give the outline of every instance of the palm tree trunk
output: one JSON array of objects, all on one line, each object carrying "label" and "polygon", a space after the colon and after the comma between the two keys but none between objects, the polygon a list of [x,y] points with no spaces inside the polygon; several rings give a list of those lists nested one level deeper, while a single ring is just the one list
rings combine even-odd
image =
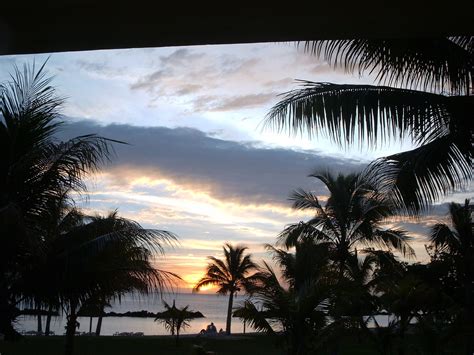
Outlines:
[{"label": "palm tree trunk", "polygon": [[50,334],[51,315],[48,314],[46,318],[45,331],[44,335],[47,336],[51,335]]},{"label": "palm tree trunk", "polygon": [[43,333],[43,324],[41,321],[41,305],[37,300],[36,302],[36,312],[38,312],[38,314],[36,316],[37,323],[36,324],[36,332],[39,334]]},{"label": "palm tree trunk", "polygon": [[66,328],[66,336],[65,355],[72,355],[74,351],[74,339],[76,330],[77,318],[76,310],[77,306],[77,302],[75,301],[71,301],[70,304],[70,313],[68,317]]},{"label": "palm tree trunk", "polygon": [[100,336],[102,323],[103,317],[103,316],[101,313],[98,318],[96,329],[96,336]]},{"label": "palm tree trunk", "polygon": [[48,308],[48,313],[46,317],[45,332],[45,336],[49,336],[50,332],[50,326],[52,317],[53,307],[50,305]]},{"label": "palm tree trunk", "polygon": [[400,341],[398,349],[398,354],[400,355],[404,355],[405,353],[405,341],[406,325],[408,324],[407,319],[407,317],[403,315],[401,315],[400,318],[399,335]]},{"label": "palm tree trunk", "polygon": [[40,334],[42,333],[42,322],[41,311],[41,307],[39,306],[38,305],[36,309],[38,313],[37,316],[37,333]]},{"label": "palm tree trunk", "polygon": [[176,342],[176,346],[178,346],[179,338],[179,329],[177,329],[176,332],[176,340],[175,338]]},{"label": "palm tree trunk", "polygon": [[93,318],[91,315],[90,319],[89,330],[89,335],[93,334],[92,333],[92,326]]},{"label": "palm tree trunk", "polygon": [[231,334],[231,326],[232,310],[233,302],[234,292],[231,292],[229,296],[228,310],[227,314],[226,329],[226,334],[229,335]]},{"label": "palm tree trunk", "polygon": [[[99,311],[99,315],[96,328],[96,336],[100,336],[102,323],[104,310],[106,304],[101,302]],[[105,300],[102,301],[105,302]]]},{"label": "palm tree trunk", "polygon": [[10,303],[8,295],[8,291],[6,287],[3,287],[2,283],[0,283],[0,333],[4,334],[6,340],[14,340],[22,336],[14,329],[12,324],[17,315],[17,310],[15,306]]}]

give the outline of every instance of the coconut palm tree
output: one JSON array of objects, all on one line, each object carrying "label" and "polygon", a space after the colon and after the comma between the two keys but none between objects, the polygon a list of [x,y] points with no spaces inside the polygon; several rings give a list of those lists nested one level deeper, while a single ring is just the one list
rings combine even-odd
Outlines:
[{"label": "coconut palm tree", "polygon": [[373,180],[364,174],[334,175],[328,172],[316,172],[310,176],[322,182],[329,191],[329,197],[324,207],[320,202],[318,197],[315,193],[301,189],[294,191],[290,198],[293,202],[293,208],[300,210],[308,210],[314,212],[314,217],[306,222],[301,222],[287,226],[279,235],[279,244],[288,248],[294,246],[301,240],[312,239],[317,242],[330,244],[331,257],[337,267],[342,278],[351,254],[357,246],[378,246],[392,250],[394,249],[409,257],[414,256],[414,250],[408,245],[409,238],[403,230],[390,228],[384,229],[382,225],[385,219],[394,215],[396,210],[392,202],[374,186]]},{"label": "coconut palm tree", "polygon": [[336,278],[329,263],[327,244],[317,244],[308,239],[296,243],[295,252],[291,253],[285,250],[267,246],[280,270],[281,278],[271,266],[264,262],[263,266],[255,276],[254,292],[252,297],[256,302],[248,300],[234,312],[234,316],[239,317],[256,330],[272,334],[276,328],[284,332],[288,347],[288,354],[306,354],[316,347],[322,330],[328,323],[328,309],[333,292]]},{"label": "coconut palm tree", "polygon": [[[347,270],[344,276],[344,281],[338,284],[330,310],[330,314],[336,319],[344,319],[348,320],[345,325],[357,329],[357,334],[360,342],[362,334],[366,339],[370,339],[382,354],[390,354],[390,346],[392,346],[394,334],[395,323],[389,324],[387,328],[379,326],[375,315],[379,314],[383,309],[381,301],[379,284],[383,284],[400,274],[399,265],[400,264],[392,253],[387,251],[375,250],[370,248],[363,250],[362,255],[356,251],[348,260]],[[372,320],[376,328],[369,329],[368,325]]]},{"label": "coconut palm tree", "polygon": [[350,72],[368,73],[374,76],[379,85],[352,85],[303,81],[301,88],[288,92],[269,112],[266,123],[279,130],[287,129],[294,133],[307,132],[310,137],[322,133],[327,134],[339,144],[365,143],[374,146],[389,138],[409,137],[415,146],[412,150],[379,159],[372,165],[393,189],[398,205],[411,213],[415,213],[431,204],[441,196],[466,185],[472,178],[474,100],[473,94],[474,66],[474,36],[426,39],[361,39],[314,41],[304,43],[305,50],[322,58],[336,67],[341,67]]},{"label": "coconut palm tree", "polygon": [[251,291],[254,279],[252,275],[248,275],[253,271],[257,269],[251,258],[251,254],[245,255],[245,251],[249,248],[240,245],[234,246],[228,243],[223,246],[224,259],[219,259],[210,255],[208,258],[210,262],[207,267],[206,274],[197,283],[194,287],[193,291],[197,292],[202,288],[209,285],[218,286],[217,293],[224,295],[229,294],[227,317],[226,324],[226,334],[230,336],[231,332],[232,309],[234,296],[238,291]]},{"label": "coconut palm tree", "polygon": [[143,229],[137,222],[119,217],[116,211],[104,217],[96,216],[85,218],[84,223],[56,239],[53,248],[55,252],[48,261],[47,269],[50,273],[50,282],[45,286],[53,289],[67,313],[66,344],[66,354],[72,354],[74,337],[78,312],[81,306],[89,300],[104,297],[108,300],[119,299],[122,294],[136,292],[144,294],[157,291],[161,291],[177,276],[172,273],[158,269],[152,264],[152,259],[156,253],[164,254],[164,245],[176,241],[176,236],[170,232],[159,230]]},{"label": "coconut palm tree", "polygon": [[155,320],[163,324],[166,330],[170,332],[172,336],[176,336],[176,345],[178,345],[180,331],[186,329],[189,325],[189,321],[197,317],[194,312],[189,310],[189,305],[182,308],[177,308],[175,304],[175,300],[174,299],[171,307],[167,302],[163,301],[163,304],[165,308],[165,311],[159,312]]},{"label": "coconut palm tree", "polygon": [[335,296],[332,301],[332,305],[330,313],[334,319],[346,319],[349,326],[356,328],[366,333],[368,332],[367,325],[370,320],[372,315],[376,314],[378,310],[378,305],[377,298],[373,292],[377,281],[373,276],[382,263],[378,259],[385,256],[385,252],[380,253],[370,249],[365,249],[362,256],[357,251],[349,256],[347,263],[347,268],[342,280],[335,291]]},{"label": "coconut palm tree", "polygon": [[26,299],[20,286],[25,284],[21,278],[35,263],[33,259],[42,258],[44,235],[41,216],[46,211],[51,200],[60,198],[62,191],[67,190],[79,191],[86,189],[82,178],[89,173],[97,171],[102,164],[108,160],[113,152],[109,140],[95,135],[80,136],[64,142],[59,142],[54,139],[54,135],[61,126],[61,122],[59,110],[63,102],[51,85],[51,78],[46,75],[44,64],[39,68],[25,66],[22,71],[16,67],[11,80],[0,86],[0,229],[3,235],[7,235],[0,251],[0,332],[6,335],[7,340],[17,334],[12,326],[12,322],[15,317],[15,305]]},{"label": "coconut palm tree", "polygon": [[473,208],[470,204],[470,200],[466,199],[464,204],[452,203],[449,206],[449,217],[450,221],[449,225],[444,223],[437,224],[431,229],[430,239],[434,252],[435,258],[445,266],[446,277],[452,280],[449,291],[464,309],[464,313],[462,321],[466,326],[469,339],[467,347],[467,352],[474,352],[474,317],[474,252],[474,237],[472,217]]}]

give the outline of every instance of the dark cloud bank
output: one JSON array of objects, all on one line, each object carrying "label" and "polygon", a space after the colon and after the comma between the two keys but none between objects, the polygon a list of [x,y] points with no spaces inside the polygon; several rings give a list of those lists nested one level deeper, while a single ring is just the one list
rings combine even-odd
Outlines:
[{"label": "dark cloud bank", "polygon": [[172,180],[178,184],[189,184],[207,186],[212,196],[221,199],[234,200],[244,203],[279,203],[288,204],[287,197],[292,190],[299,187],[308,188],[320,194],[325,194],[323,186],[307,175],[317,169],[328,169],[334,172],[345,172],[361,170],[364,165],[354,160],[331,157],[311,152],[303,152],[286,149],[269,149],[255,146],[254,144],[228,141],[210,137],[200,130],[188,128],[142,127],[115,124],[103,126],[89,120],[78,121],[66,119],[66,123],[58,134],[60,140],[80,135],[93,133],[110,138],[127,142],[130,145],[116,145],[117,156],[108,170],[123,166],[127,166],[137,170],[143,169],[150,173],[154,171],[161,176]]}]

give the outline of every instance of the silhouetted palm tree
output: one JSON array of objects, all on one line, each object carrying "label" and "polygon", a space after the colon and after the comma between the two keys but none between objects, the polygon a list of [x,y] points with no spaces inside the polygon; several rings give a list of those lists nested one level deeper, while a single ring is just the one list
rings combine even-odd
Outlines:
[{"label": "silhouetted palm tree", "polygon": [[15,316],[15,304],[25,299],[20,286],[22,276],[34,264],[32,258],[41,257],[43,232],[41,217],[51,200],[59,198],[63,190],[84,190],[83,176],[96,170],[112,155],[111,141],[99,136],[91,135],[77,137],[65,142],[58,142],[53,137],[61,125],[59,109],[64,101],[56,95],[54,88],[50,85],[51,79],[45,75],[44,65],[38,68],[25,66],[21,72],[17,67],[10,81],[0,86],[0,231],[7,236],[0,251],[0,332],[5,334],[7,338],[14,336],[15,332],[11,324]]},{"label": "silhouetted palm tree", "polygon": [[320,202],[318,196],[312,192],[301,190],[294,191],[290,198],[293,202],[293,208],[300,210],[311,210],[315,216],[307,222],[301,222],[287,226],[279,235],[279,243],[288,247],[294,246],[297,242],[306,239],[311,239],[318,242],[330,244],[331,257],[337,266],[342,278],[348,259],[356,246],[377,246],[399,251],[406,256],[413,256],[414,252],[408,243],[409,238],[403,230],[389,228],[385,229],[381,227],[385,219],[394,215],[397,211],[391,200],[387,198],[385,194],[379,192],[372,181],[363,174],[352,174],[335,176],[328,172],[317,173],[310,175],[323,183],[329,191],[329,197],[324,207]]},{"label": "silhouetted palm tree", "polygon": [[166,330],[170,332],[172,336],[176,336],[176,345],[178,345],[180,331],[186,329],[189,325],[189,321],[196,317],[192,311],[188,310],[189,305],[182,308],[177,308],[175,304],[175,300],[174,299],[171,307],[167,302],[163,301],[163,304],[165,308],[165,311],[159,313],[155,320],[163,324]]},{"label": "silhouetted palm tree", "polygon": [[248,247],[240,246],[236,246],[226,243],[223,248],[224,255],[224,259],[219,259],[213,256],[209,256],[210,263],[208,264],[205,276],[200,279],[194,287],[194,291],[198,291],[203,287],[211,285],[218,286],[217,293],[224,295],[229,294],[229,298],[226,325],[226,334],[230,335],[231,331],[232,310],[234,295],[240,291],[251,291],[252,283],[254,279],[250,273],[256,269],[256,267],[251,258],[251,254],[244,255],[245,251]]},{"label": "silhouetted palm tree", "polygon": [[[66,339],[66,354],[71,354],[73,350],[73,342],[76,329],[76,323],[80,307],[92,299],[99,299],[105,302],[116,299],[120,300],[120,296],[126,293],[136,292],[145,294],[156,291],[162,291],[171,280],[177,276],[172,273],[157,269],[152,263],[152,259],[155,253],[164,253],[163,245],[171,243],[177,238],[172,233],[159,230],[144,229],[136,222],[118,216],[116,211],[105,217],[97,216],[90,217],[84,216],[81,222],[69,231],[58,236],[51,244],[51,252],[48,256],[46,263],[38,273],[48,274],[48,279],[43,281],[40,290],[46,288],[50,295],[55,295],[67,314]],[[102,301],[99,306],[104,307]]]},{"label": "silhouetted palm tree", "polygon": [[384,258],[386,252],[375,251],[370,249],[365,249],[362,257],[357,251],[349,256],[343,279],[338,285],[332,304],[330,312],[334,319],[344,318],[350,327],[357,328],[365,333],[369,332],[368,328],[368,323],[372,318],[371,316],[377,313],[378,309],[377,297],[373,293],[377,280],[373,276],[382,263],[380,262],[380,258]]},{"label": "silhouetted palm tree", "polygon": [[383,308],[389,313],[395,316],[397,329],[395,334],[398,338],[398,354],[402,355],[406,353],[406,342],[405,338],[410,322],[418,317],[425,309],[429,304],[430,300],[436,296],[436,290],[429,289],[431,288],[408,267],[400,266],[402,272],[399,277],[393,274],[385,279],[385,282],[379,282],[377,286],[376,291],[381,293],[380,300]]},{"label": "silhouetted palm tree", "polygon": [[335,285],[337,279],[330,266],[328,256],[328,244],[316,244],[311,240],[307,239],[296,243],[294,254],[268,245],[267,247],[272,253],[277,264],[280,268],[281,279],[269,264],[265,264],[255,276],[254,292],[252,296],[256,302],[248,300],[234,312],[234,315],[245,321],[256,330],[268,333],[274,333],[273,327],[283,331],[287,340],[289,354],[305,354],[316,347],[321,341],[321,331],[328,323],[328,309]]},{"label": "silhouetted palm tree", "polygon": [[295,134],[306,131],[310,137],[324,132],[341,145],[354,143],[376,145],[390,137],[410,137],[416,149],[378,159],[372,166],[394,187],[393,192],[399,206],[412,213],[426,207],[443,195],[464,186],[473,176],[472,168],[474,127],[473,123],[474,111],[473,83],[474,77],[474,41],[472,36],[426,39],[359,39],[306,42],[304,47],[306,51],[317,55],[337,67],[342,67],[348,71],[375,75],[379,85],[385,86],[335,84],[303,81],[303,87],[289,92],[269,112],[266,123],[280,130],[287,129]]},{"label": "silhouetted palm tree", "polygon": [[447,277],[452,280],[449,291],[465,309],[464,316],[461,320],[467,328],[468,337],[469,337],[467,353],[474,351],[474,260],[474,236],[472,216],[473,209],[470,204],[470,200],[466,199],[464,204],[451,203],[449,207],[449,212],[450,224],[439,223],[434,226],[431,231],[430,238],[431,243],[434,248],[435,258],[445,265],[445,272]]}]

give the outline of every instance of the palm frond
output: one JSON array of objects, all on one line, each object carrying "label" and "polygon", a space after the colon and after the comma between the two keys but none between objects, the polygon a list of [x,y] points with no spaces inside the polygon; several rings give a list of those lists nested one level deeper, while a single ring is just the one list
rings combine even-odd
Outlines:
[{"label": "palm frond", "polygon": [[397,229],[388,229],[386,230],[376,230],[373,236],[373,241],[378,244],[389,249],[390,250],[394,249],[399,252],[404,256],[410,258],[415,258],[415,252],[408,242],[413,238],[409,237],[405,231]]},{"label": "palm frond", "polygon": [[383,182],[391,192],[393,200],[397,207],[411,214],[427,208],[445,194],[464,188],[473,177],[472,163],[473,153],[472,146],[459,145],[457,137],[453,135],[447,135],[415,149],[376,160],[370,166],[379,177],[379,181]]},{"label": "palm frond", "polygon": [[316,242],[324,242],[328,241],[332,239],[328,233],[323,230],[317,228],[318,223],[313,223],[309,222],[301,222],[294,224],[289,225],[285,227],[283,231],[278,234],[277,239],[277,246],[283,246],[288,249],[295,246],[300,242],[306,240],[313,240]]},{"label": "palm frond", "polygon": [[435,247],[437,251],[447,253],[454,255],[458,255],[469,254],[473,247],[472,210],[469,199],[466,199],[464,204],[454,203],[454,202],[449,205],[450,226],[443,223],[439,223],[432,227],[431,232],[429,237],[431,244]]},{"label": "palm frond", "polygon": [[273,333],[274,331],[269,323],[266,318],[266,311],[258,310],[254,303],[250,301],[245,301],[244,304],[233,312],[233,316],[241,319],[248,323],[252,328],[259,332]]},{"label": "palm frond", "polygon": [[208,270],[209,270],[214,274],[220,274],[223,279],[230,279],[232,276],[229,271],[229,269],[225,262],[215,257],[211,256],[207,257],[211,262],[208,266]]},{"label": "palm frond", "polygon": [[289,198],[290,201],[293,201],[293,208],[298,210],[302,210],[311,209],[318,213],[318,211],[322,211],[322,207],[319,201],[318,196],[313,193],[309,191],[306,191],[302,189],[295,189],[291,194]]},{"label": "palm frond", "polygon": [[43,143],[48,141],[60,123],[59,119],[59,109],[65,100],[57,96],[55,88],[50,85],[53,78],[48,76],[45,70],[46,60],[37,70],[34,62],[32,66],[25,64],[22,70],[15,66],[14,72],[11,76],[11,81],[0,86],[0,111],[2,118],[1,125],[12,132],[21,133],[29,133],[26,135],[20,133],[20,136],[29,138],[23,144],[31,147],[32,145],[39,146]]},{"label": "palm frond", "polygon": [[353,39],[309,41],[305,42],[304,49],[309,52],[321,57],[335,66],[340,66],[351,72],[358,70],[359,74],[366,72],[375,73],[379,82],[388,85],[399,85],[412,88],[421,88],[425,90],[449,91],[455,94],[468,94],[473,85],[474,75],[474,58],[472,54],[472,36],[450,38],[390,39]]},{"label": "palm frond", "polygon": [[390,138],[401,138],[410,134],[415,142],[428,132],[439,129],[443,129],[446,125],[446,96],[413,90],[395,88],[384,86],[337,84],[302,81],[302,87],[284,94],[283,99],[274,106],[266,116],[265,126],[281,131],[286,130],[294,134],[301,134],[306,133],[310,138],[319,135],[327,136],[340,145],[352,144],[357,141],[361,144],[365,142],[372,146],[376,146],[380,141],[384,142]]},{"label": "palm frond", "polygon": [[460,245],[459,241],[457,237],[446,224],[435,224],[432,228],[429,237],[430,243],[432,243],[439,251],[443,252],[447,252],[456,251],[460,249]]}]

